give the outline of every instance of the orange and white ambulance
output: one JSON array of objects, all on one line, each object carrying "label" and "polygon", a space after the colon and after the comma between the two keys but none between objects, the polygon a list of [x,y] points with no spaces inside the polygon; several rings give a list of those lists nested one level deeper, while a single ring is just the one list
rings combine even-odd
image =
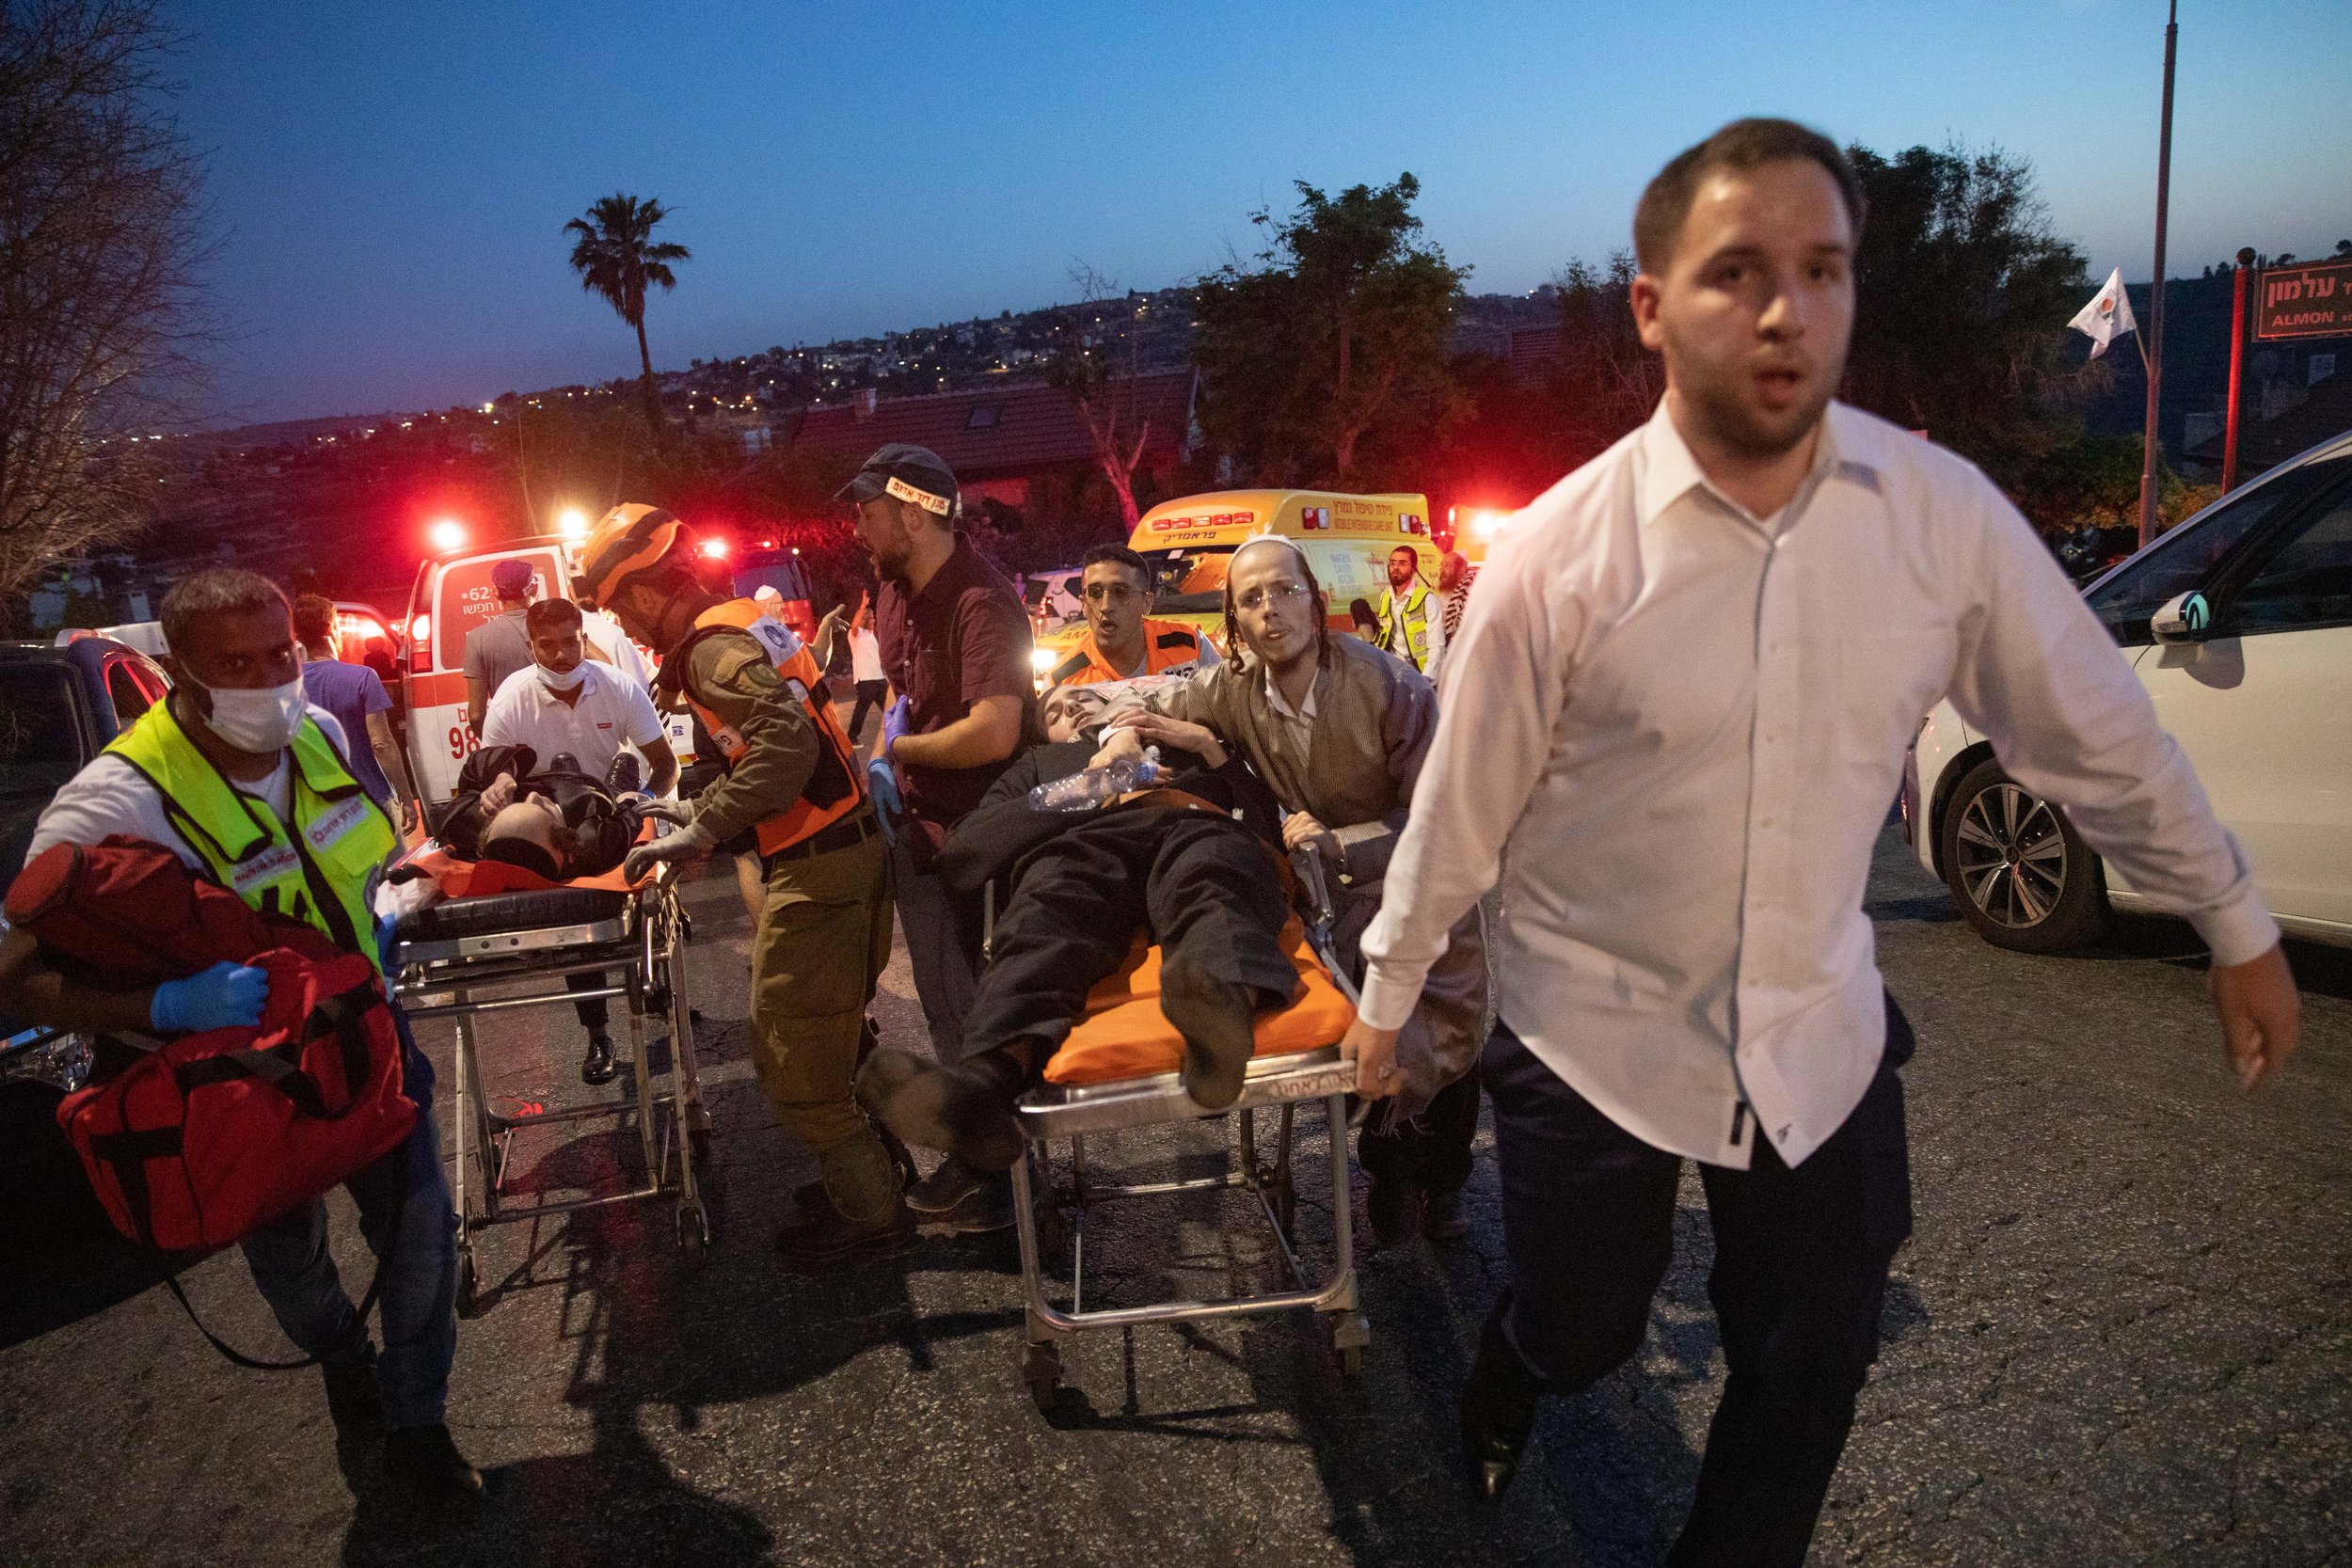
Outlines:
[{"label": "orange and white ambulance", "polygon": [[[500,612],[490,574],[502,560],[521,559],[532,565],[532,597],[568,597],[580,541],[558,535],[542,535],[430,557],[421,564],[401,630],[405,638],[401,668],[406,693],[408,762],[431,826],[437,817],[437,806],[453,798],[465,758],[481,746],[480,737],[468,722],[464,653],[467,634]],[[691,720],[685,714],[663,714],[664,723],[682,768],[693,760]],[[591,640],[616,633],[607,623],[591,626]]]}]

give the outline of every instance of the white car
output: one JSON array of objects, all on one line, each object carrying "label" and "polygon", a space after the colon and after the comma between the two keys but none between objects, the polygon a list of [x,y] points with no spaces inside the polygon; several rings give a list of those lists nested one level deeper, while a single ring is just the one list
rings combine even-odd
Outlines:
[{"label": "white car", "polygon": [[[2189,757],[2218,816],[2249,853],[2262,895],[2284,930],[2308,939],[2352,947],[2352,432],[2325,442],[2204,510],[2093,581],[2084,595],[2131,659],[2165,726]],[[2059,952],[2095,940],[2110,908],[2155,911],[2087,846],[2062,813],[2004,774],[1989,742],[1945,703],[1929,715],[1914,746],[1902,795],[1904,825],[1922,864],[1951,887],[1965,919],[1992,943],[2028,952]]]}]

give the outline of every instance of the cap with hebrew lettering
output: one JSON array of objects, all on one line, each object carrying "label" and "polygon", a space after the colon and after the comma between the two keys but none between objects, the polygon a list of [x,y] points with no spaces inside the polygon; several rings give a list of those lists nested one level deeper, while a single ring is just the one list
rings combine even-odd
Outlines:
[{"label": "cap with hebrew lettering", "polygon": [[944,518],[953,514],[957,496],[956,478],[944,461],[927,448],[906,443],[887,443],[867,458],[856,476],[837,493],[838,498],[860,503],[888,494]]}]

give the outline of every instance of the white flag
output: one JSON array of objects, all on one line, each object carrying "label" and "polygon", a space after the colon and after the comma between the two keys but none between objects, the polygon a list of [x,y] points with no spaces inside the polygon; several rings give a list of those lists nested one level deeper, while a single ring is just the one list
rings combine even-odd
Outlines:
[{"label": "white flag", "polygon": [[2094,359],[2105,352],[2115,337],[2136,331],[2136,323],[2118,266],[2094,297],[2067,325],[2092,339],[2094,346],[2090,356]]}]

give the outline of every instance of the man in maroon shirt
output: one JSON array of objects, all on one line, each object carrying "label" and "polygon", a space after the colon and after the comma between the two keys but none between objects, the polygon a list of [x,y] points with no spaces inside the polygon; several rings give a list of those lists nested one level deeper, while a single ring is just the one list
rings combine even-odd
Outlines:
[{"label": "man in maroon shirt", "polygon": [[[881,582],[875,627],[885,673],[898,696],[869,768],[876,798],[898,830],[892,863],[898,909],[935,1055],[944,1063],[961,1058],[961,1022],[974,1004],[977,916],[936,875],[935,856],[949,829],[974,808],[1021,749],[1038,737],[1030,627],[1012,585],[957,531],[957,481],[943,461],[925,448],[895,442],[877,451],[841,494],[856,504],[858,538],[871,555]],[[961,1230],[995,1229],[1010,1224],[1009,1185],[1003,1174],[986,1177],[952,1157],[907,1195],[907,1202],[928,1220]]]}]

